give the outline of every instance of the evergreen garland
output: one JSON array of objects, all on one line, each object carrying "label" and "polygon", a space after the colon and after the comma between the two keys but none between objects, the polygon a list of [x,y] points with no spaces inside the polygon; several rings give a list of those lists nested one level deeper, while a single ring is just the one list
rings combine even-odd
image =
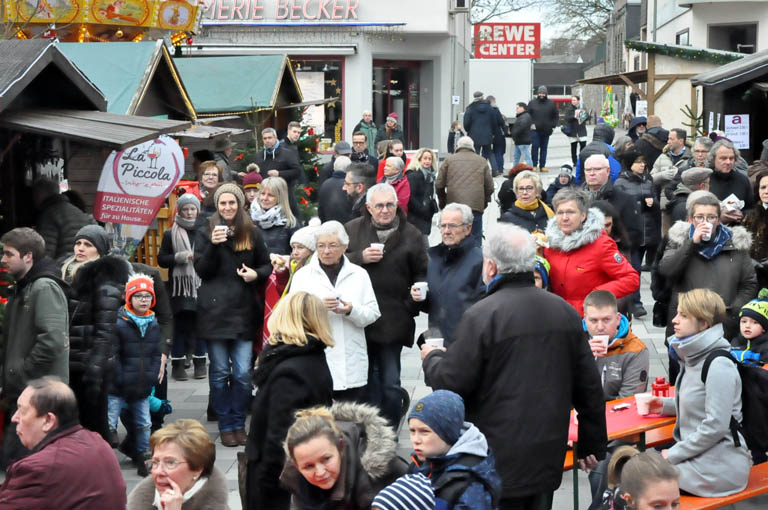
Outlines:
[{"label": "evergreen garland", "polygon": [[718,50],[688,47],[655,43],[645,41],[625,40],[625,48],[642,52],[680,58],[693,61],[711,62],[717,64],[726,64],[743,58],[745,55],[737,53]]}]

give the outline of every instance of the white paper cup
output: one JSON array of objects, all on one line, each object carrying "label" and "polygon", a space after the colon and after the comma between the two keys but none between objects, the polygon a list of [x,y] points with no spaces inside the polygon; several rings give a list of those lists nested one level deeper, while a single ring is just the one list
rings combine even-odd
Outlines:
[{"label": "white paper cup", "polygon": [[222,231],[226,232],[228,229],[227,225],[216,225],[213,230],[216,232],[221,231]]},{"label": "white paper cup", "polygon": [[638,414],[644,416],[650,414],[650,401],[652,400],[653,396],[651,392],[644,393],[640,393],[634,395],[636,403],[637,409]]},{"label": "white paper cup", "polygon": [[442,348],[444,345],[444,339],[442,338],[431,338],[429,339],[425,339],[425,344],[432,347],[438,348]]},{"label": "white paper cup", "polygon": [[383,254],[384,250],[384,243],[372,243],[371,242],[370,247],[378,250],[382,252]]},{"label": "white paper cup", "polygon": [[606,353],[608,349],[609,339],[609,335],[595,335],[591,338],[594,340],[597,340],[601,342],[603,346],[602,354]]},{"label": "white paper cup", "polygon": [[421,281],[423,282],[416,282],[415,281],[414,286],[418,292],[420,297],[417,301],[422,301],[426,299],[428,290],[428,284],[429,283]]},{"label": "white paper cup", "polygon": [[706,225],[708,229],[707,233],[703,234],[702,236],[702,240],[705,241],[709,241],[711,238],[712,233],[714,225],[710,222],[705,222],[704,224]]}]

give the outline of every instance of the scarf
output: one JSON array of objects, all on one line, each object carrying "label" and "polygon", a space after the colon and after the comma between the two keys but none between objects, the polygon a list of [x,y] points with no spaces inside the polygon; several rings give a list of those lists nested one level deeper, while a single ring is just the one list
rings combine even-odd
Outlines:
[{"label": "scarf", "polygon": [[[188,298],[197,299],[197,289],[201,284],[201,280],[195,271],[191,260],[182,263],[176,262],[172,270],[172,296],[177,297],[181,296]],[[184,219],[177,213],[174,224],[171,229],[172,248],[175,254],[182,252],[193,252],[194,248],[191,244],[189,239],[188,230],[194,227],[195,223],[195,219]]]},{"label": "scarf", "polygon": [[[194,496],[198,492],[199,492],[208,480],[208,477],[200,477],[190,489],[186,491],[183,495],[183,503],[186,502]],[[159,492],[155,488],[155,496],[153,502],[153,507],[159,510],[162,510],[163,508],[160,498]]]},{"label": "scarf", "polygon": [[385,243],[388,239],[399,227],[400,221],[397,215],[394,220],[390,225],[380,225],[376,223],[373,219],[371,221],[376,231],[378,238],[381,243]]},{"label": "scarf", "polygon": [[389,184],[393,184],[396,181],[403,177],[403,171],[399,171],[398,173],[392,176],[385,176],[385,182]]},{"label": "scarf", "polygon": [[145,315],[139,315],[130,307],[126,305],[125,310],[127,317],[134,322],[139,329],[142,338],[144,338],[146,334],[146,330],[151,323],[156,320],[154,311],[148,310]]},{"label": "scarf", "polygon": [[537,210],[541,207],[543,208],[548,218],[551,218],[555,215],[551,208],[537,198],[537,199],[528,204],[523,204],[518,198],[515,202],[514,205],[520,209],[531,212],[532,213]]},{"label": "scarf", "polygon": [[[714,234],[709,241],[701,241],[698,253],[707,260],[710,260],[719,254],[723,249],[725,244],[732,239],[732,231],[723,225],[718,225]],[[695,227],[691,223],[689,233],[689,238],[692,238]]]},{"label": "scarf", "polygon": [[429,188],[430,190],[435,180],[434,172],[430,169],[423,168],[420,164],[419,169],[420,171],[424,177]]},{"label": "scarf", "polygon": [[275,152],[279,146],[280,142],[279,140],[276,140],[275,144],[273,147],[269,148],[265,146],[264,149],[264,161],[266,161],[268,155],[272,155],[271,156],[274,161],[275,157]]},{"label": "scarf", "polygon": [[276,226],[283,226],[287,224],[287,220],[279,205],[274,206],[268,210],[264,211],[258,202],[254,201],[251,205],[250,213],[252,221],[257,224],[263,229],[269,229]]}]

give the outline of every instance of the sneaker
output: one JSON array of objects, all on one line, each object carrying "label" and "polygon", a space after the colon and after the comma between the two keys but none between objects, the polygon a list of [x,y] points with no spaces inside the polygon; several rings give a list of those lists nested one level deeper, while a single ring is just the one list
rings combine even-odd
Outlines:
[{"label": "sneaker", "polygon": [[533,166],[532,170],[534,173],[539,171],[538,167],[537,166]]},{"label": "sneaker", "polygon": [[230,447],[236,447],[240,445],[235,435],[235,431],[225,431],[220,433],[220,439],[223,446]]},{"label": "sneaker", "polygon": [[206,361],[206,357],[193,357],[194,366],[194,370],[193,377],[196,379],[205,379],[207,375]]},{"label": "sneaker", "polygon": [[184,366],[184,360],[172,360],[172,366],[171,375],[174,380],[181,381],[185,381],[189,379],[188,375]]},{"label": "sneaker", "polygon": [[543,167],[542,167],[538,170],[542,173],[544,173],[548,172],[547,168]]}]

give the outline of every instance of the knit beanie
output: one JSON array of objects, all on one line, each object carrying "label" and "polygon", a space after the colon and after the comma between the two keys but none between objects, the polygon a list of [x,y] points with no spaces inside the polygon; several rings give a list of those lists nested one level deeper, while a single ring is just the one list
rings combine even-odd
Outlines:
[{"label": "knit beanie", "polygon": [[238,202],[240,208],[244,207],[245,199],[244,194],[240,187],[236,184],[230,182],[226,182],[228,183],[221,184],[217,189],[214,194],[214,204],[218,204],[221,194],[225,193],[229,193],[233,194]]},{"label": "knit beanie", "polygon": [[752,300],[742,307],[739,316],[742,317],[746,316],[752,318],[760,324],[767,333],[768,331],[768,289],[764,288],[760,290],[757,299]]},{"label": "knit beanie", "polygon": [[199,212],[201,206],[200,201],[194,194],[190,193],[184,193],[177,199],[176,206],[178,212],[186,205],[194,205]]},{"label": "knit beanie", "polygon": [[569,176],[569,177],[573,175],[573,167],[569,164],[562,164],[560,168],[559,174],[564,174]]},{"label": "knit beanie", "polygon": [[550,266],[549,262],[543,257],[537,255],[536,258],[535,271],[539,272],[541,276],[542,280],[542,288],[546,289],[548,285]]},{"label": "knit beanie", "polygon": [[381,510],[433,510],[435,507],[435,497],[433,488],[429,479],[421,473],[403,475],[390,485],[381,490],[374,499],[371,508]]},{"label": "knit beanie", "polygon": [[316,242],[315,233],[316,227],[312,226],[307,226],[298,230],[291,236],[290,241],[291,246],[295,243],[300,244],[313,252],[316,250]]},{"label": "knit beanie", "polygon": [[465,408],[462,398],[454,392],[446,390],[437,390],[418,401],[411,410],[408,419],[416,418],[428,426],[444,441],[451,446],[459,440],[465,416]]},{"label": "knit beanie", "polygon": [[154,288],[154,283],[151,277],[142,273],[138,273],[131,276],[126,284],[125,293],[126,305],[131,306],[131,297],[138,292],[149,292],[152,296],[152,302],[150,308],[155,307],[156,299]]},{"label": "knit beanie", "polygon": [[395,112],[391,112],[391,113],[387,115],[386,120],[389,121],[391,120],[397,123],[399,120],[398,114]]},{"label": "knit beanie", "polygon": [[538,87],[537,92],[538,94],[542,93],[547,94],[548,92],[548,90],[546,86],[542,85]]},{"label": "knit beanie", "polygon": [[262,176],[257,172],[249,172],[244,176],[242,181],[243,189],[247,189],[252,188],[259,189],[261,184],[263,180]]},{"label": "knit beanie", "polygon": [[77,233],[75,237],[75,242],[79,239],[85,239],[92,243],[97,250],[99,255],[102,256],[108,254],[110,245],[109,238],[107,233],[104,228],[98,225],[85,225]]}]

